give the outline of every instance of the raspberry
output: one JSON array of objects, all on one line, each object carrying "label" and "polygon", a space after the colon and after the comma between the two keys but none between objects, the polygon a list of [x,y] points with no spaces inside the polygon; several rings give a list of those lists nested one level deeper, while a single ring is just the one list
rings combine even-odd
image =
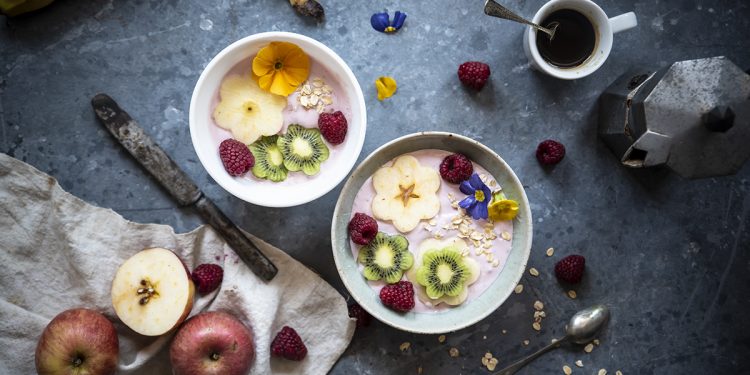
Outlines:
[{"label": "raspberry", "polygon": [[585,258],[580,255],[569,255],[558,262],[555,266],[555,274],[559,280],[572,284],[576,284],[580,282],[585,269]]},{"label": "raspberry", "polygon": [[219,287],[223,279],[223,270],[220,265],[212,264],[201,264],[195,268],[191,275],[192,279],[196,285],[197,289],[200,294],[207,294],[213,291]]},{"label": "raspberry", "polygon": [[349,223],[348,228],[350,236],[353,242],[360,245],[367,245],[374,239],[378,232],[378,223],[371,217],[362,213],[356,213]]},{"label": "raspberry", "polygon": [[380,299],[384,305],[394,310],[404,312],[411,310],[415,306],[414,295],[414,291],[412,283],[408,281],[399,281],[398,283],[384,286],[380,292]]},{"label": "raspberry", "polygon": [[467,157],[465,155],[456,153],[445,157],[441,163],[439,169],[442,178],[451,183],[457,184],[469,179],[473,172],[473,166],[471,160]]},{"label": "raspberry", "polygon": [[254,156],[246,145],[241,142],[234,139],[227,139],[222,141],[219,148],[220,157],[226,171],[233,176],[239,176],[247,172],[254,166],[255,162]]},{"label": "raspberry", "polygon": [[472,61],[466,62],[460,65],[457,73],[459,78],[462,83],[477,90],[478,91],[482,89],[486,83],[490,75],[490,67],[486,64],[481,62]]},{"label": "raspberry", "polygon": [[325,140],[334,145],[341,144],[344,140],[346,136],[348,127],[347,121],[342,112],[340,110],[333,113],[321,113],[318,120],[318,126],[322,135]]},{"label": "raspberry", "polygon": [[560,143],[556,141],[552,140],[545,140],[538,145],[536,152],[536,156],[540,163],[544,165],[553,165],[558,163],[564,158],[565,154],[565,147]]},{"label": "raspberry", "polygon": [[354,304],[348,306],[349,316],[356,319],[356,326],[359,327],[365,326],[369,326],[372,316],[366,311],[358,304],[354,303]]},{"label": "raspberry", "polygon": [[302,340],[295,330],[285,325],[280,332],[279,331],[271,344],[271,352],[273,356],[282,357],[290,360],[301,361],[307,355],[307,349]]}]

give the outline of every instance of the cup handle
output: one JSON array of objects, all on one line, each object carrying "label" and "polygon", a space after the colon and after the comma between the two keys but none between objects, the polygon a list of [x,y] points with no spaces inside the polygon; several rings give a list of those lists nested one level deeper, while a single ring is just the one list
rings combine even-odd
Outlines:
[{"label": "cup handle", "polygon": [[634,12],[629,12],[610,18],[609,21],[612,33],[616,33],[633,28],[638,24],[636,16]]}]

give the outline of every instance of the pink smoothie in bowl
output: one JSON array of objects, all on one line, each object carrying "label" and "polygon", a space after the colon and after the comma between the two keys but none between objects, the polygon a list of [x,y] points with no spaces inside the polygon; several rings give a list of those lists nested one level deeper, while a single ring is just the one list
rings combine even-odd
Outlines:
[{"label": "pink smoothie in bowl", "polygon": [[[266,207],[288,207],[300,205],[316,199],[334,189],[351,171],[363,147],[367,120],[364,96],[357,80],[350,68],[334,51],[318,41],[300,34],[285,32],[266,32],[248,36],[231,44],[219,52],[207,65],[196,83],[191,99],[189,116],[191,140],[201,164],[215,182],[232,195],[247,202]],[[267,168],[246,171],[246,159],[234,164],[229,173],[220,157],[219,147],[222,142],[230,137],[246,145],[255,154],[256,166],[265,165],[256,161],[272,162],[274,171],[266,174]],[[341,143],[334,138],[344,132],[319,132],[318,120],[321,113],[334,114],[339,112],[346,121],[346,133]],[[279,69],[275,62],[263,77],[251,77],[253,59],[259,57],[259,51],[264,51],[259,60],[259,72],[268,68],[269,61],[285,61]],[[270,78],[271,85],[262,87],[259,82]],[[242,153],[241,148],[235,143],[233,152]],[[299,56],[307,56],[309,70],[305,68],[305,59]],[[280,138],[276,143],[269,136],[276,136]],[[301,160],[289,157],[294,152]],[[336,118],[336,127],[344,122]],[[286,149],[286,158],[280,151]]]},{"label": "pink smoothie in bowl", "polygon": [[[338,77],[330,72],[318,62],[311,58],[310,74],[308,80],[286,98],[287,106],[282,110],[283,120],[283,126],[278,134],[283,134],[291,124],[297,124],[307,128],[317,128],[319,115],[325,112],[330,113],[341,110],[347,120],[352,119],[352,109],[350,100],[339,81]],[[257,183],[272,184],[278,186],[285,186],[302,184],[318,177],[320,174],[308,176],[301,172],[290,172],[284,181],[275,182],[255,177],[251,171],[238,178],[246,179]],[[301,102],[301,96],[308,97],[310,95],[302,95],[302,89],[330,97],[330,104],[323,103],[319,106],[311,106],[305,107]],[[217,150],[221,142],[226,139],[232,138],[232,133],[228,130],[221,128],[212,116],[210,134]],[[326,142],[329,152],[329,158],[321,164],[321,169],[336,163],[342,156],[345,143],[336,145]],[[235,65],[224,78],[237,75],[242,76],[248,76],[252,68],[253,56]],[[212,113],[221,100],[218,90],[213,97],[212,106]],[[249,78],[248,84],[258,84]]]},{"label": "pink smoothie in bowl", "polygon": [[[462,304],[468,304],[482,294],[491,286],[503,269],[511,249],[513,228],[513,221],[492,222],[484,219],[475,220],[469,216],[458,206],[458,202],[467,196],[459,190],[459,185],[450,183],[441,178],[437,194],[440,204],[439,213],[430,219],[424,219],[411,231],[402,234],[390,221],[377,220],[379,231],[391,235],[401,234],[409,241],[409,250],[415,258],[418,247],[424,241],[430,239],[446,240],[457,237],[461,239],[469,246],[465,256],[475,260],[479,265],[480,272],[478,280],[468,286],[468,297]],[[357,213],[363,213],[373,217],[372,202],[376,195],[371,176],[364,183],[356,195],[351,210],[352,217]],[[407,153],[417,159],[422,167],[427,167],[438,171],[442,160],[452,153],[434,148]],[[426,302],[415,296],[415,307],[412,311],[418,313],[431,313],[445,311],[454,307],[444,303],[434,304]],[[485,168],[473,162],[474,171],[493,192],[501,189],[495,178],[489,174]],[[386,283],[382,281],[367,281],[375,296]],[[354,243],[350,238],[350,246],[355,262],[362,246]],[[416,289],[420,287],[415,280],[410,280],[406,273],[402,279],[411,281]],[[393,164],[392,160],[382,167],[389,167]],[[359,264],[359,270],[363,271],[363,266]]]}]

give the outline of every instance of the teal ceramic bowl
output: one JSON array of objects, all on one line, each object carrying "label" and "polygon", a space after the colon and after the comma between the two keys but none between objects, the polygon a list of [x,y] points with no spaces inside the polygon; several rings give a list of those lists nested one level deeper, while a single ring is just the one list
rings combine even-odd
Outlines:
[{"label": "teal ceramic bowl", "polygon": [[[332,226],[332,246],[335,263],[343,282],[353,298],[374,317],[391,326],[404,331],[427,334],[435,334],[451,332],[473,325],[493,312],[510,296],[525,270],[532,244],[532,217],[527,197],[520,181],[505,161],[491,149],[472,139],[455,134],[442,132],[423,132],[404,136],[388,143],[377,149],[360,164],[346,182],[340,195],[334,212]],[[397,156],[425,149],[437,149],[464,154],[483,167],[493,176],[508,195],[518,200],[520,211],[513,223],[513,240],[508,258],[500,274],[487,290],[476,298],[461,305],[436,313],[398,313],[382,305],[376,292],[370,287],[358,268],[357,261],[352,254],[347,228],[354,199],[364,182],[379,168]]]}]

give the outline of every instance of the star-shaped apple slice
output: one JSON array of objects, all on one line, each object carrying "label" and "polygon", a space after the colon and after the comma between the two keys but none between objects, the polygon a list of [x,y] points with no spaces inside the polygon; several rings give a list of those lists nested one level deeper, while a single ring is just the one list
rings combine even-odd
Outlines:
[{"label": "star-shaped apple slice", "polygon": [[372,213],[378,220],[391,221],[396,229],[403,233],[411,232],[423,219],[429,219],[437,215],[440,209],[440,202],[437,194],[441,181],[439,174],[435,169],[422,166],[416,158],[410,155],[399,156],[394,162],[392,166],[386,166],[379,169],[373,176],[372,181],[376,194],[372,203]]}]

